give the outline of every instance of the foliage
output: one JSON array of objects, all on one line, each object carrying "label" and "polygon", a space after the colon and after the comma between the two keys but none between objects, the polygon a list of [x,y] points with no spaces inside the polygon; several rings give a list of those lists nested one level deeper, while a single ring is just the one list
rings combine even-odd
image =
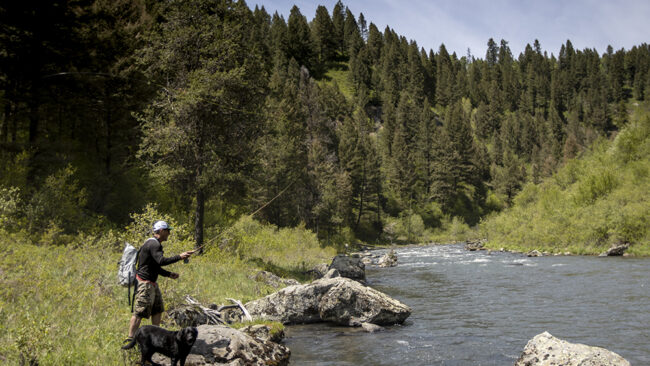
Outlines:
[{"label": "foliage", "polygon": [[[247,216],[242,218],[218,236],[216,245],[207,249],[206,256],[214,258],[229,253],[244,261],[257,264],[281,275],[287,275],[298,276],[318,263],[327,262],[336,254],[332,248],[322,248],[315,234],[305,229],[303,225],[293,228],[278,228],[271,225],[264,225]],[[293,266],[285,267],[286,262],[293,263]]]},{"label": "foliage", "polygon": [[614,140],[596,142],[582,158],[570,161],[549,180],[537,185],[529,183],[515,198],[512,208],[500,214],[492,216],[481,224],[481,230],[488,235],[490,248],[503,247],[520,250],[537,249],[555,253],[572,252],[578,254],[599,254],[613,244],[627,242],[631,244],[630,253],[638,255],[649,255],[650,233],[646,224],[650,218],[650,204],[646,193],[650,188],[650,180],[648,175],[650,138],[650,118],[646,115],[640,115],[623,129]]},{"label": "foliage", "polygon": [[[186,228],[150,206],[145,212],[132,215],[134,219],[125,232],[113,231],[79,235],[72,240],[75,246],[41,246],[30,244],[28,238],[0,230],[0,356],[5,364],[80,365],[122,364],[122,358],[131,356],[118,351],[127,330],[130,314],[126,289],[118,285],[115,276],[122,247],[116,244],[117,238],[140,238],[150,227],[150,217],[167,219],[175,226],[169,240],[164,243],[165,254],[169,256],[185,249],[177,236],[190,236]],[[262,269],[271,269],[280,275],[295,274],[320,260],[328,262],[335,253],[331,249],[321,250],[314,234],[301,228],[279,229],[260,224],[249,218],[241,218],[227,237],[239,243],[239,257],[226,248],[222,250],[216,245],[209,247],[204,255],[193,257],[188,264],[176,263],[168,268],[180,274],[179,280],[161,279],[160,284],[167,310],[184,302],[183,297],[188,293],[204,304],[226,304],[228,298],[237,298],[245,302],[266,295],[275,290],[253,280],[251,275]],[[176,328],[172,320],[163,316],[163,327]]]}]

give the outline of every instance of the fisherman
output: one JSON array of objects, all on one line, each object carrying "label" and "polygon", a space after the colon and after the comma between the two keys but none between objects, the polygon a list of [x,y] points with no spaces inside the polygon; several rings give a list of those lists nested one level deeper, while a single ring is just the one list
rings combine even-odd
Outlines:
[{"label": "fisherman", "polygon": [[161,292],[157,284],[158,275],[175,279],[179,278],[179,274],[165,270],[161,267],[189,258],[196,250],[187,251],[175,256],[167,258],[164,257],[162,243],[168,239],[172,228],[164,221],[156,221],[153,226],[153,230],[154,236],[146,240],[140,250],[138,260],[138,264],[136,275],[137,284],[134,304],[134,311],[130,321],[128,335],[124,343],[130,343],[136,331],[139,327],[142,319],[151,317],[151,323],[156,326],[160,325],[162,313],[164,309],[163,301]]}]

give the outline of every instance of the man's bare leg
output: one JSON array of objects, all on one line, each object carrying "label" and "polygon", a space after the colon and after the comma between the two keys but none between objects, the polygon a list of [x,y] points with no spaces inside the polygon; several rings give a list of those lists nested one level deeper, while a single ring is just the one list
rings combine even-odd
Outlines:
[{"label": "man's bare leg", "polygon": [[135,315],[133,315],[130,321],[128,337],[132,338],[139,327],[141,322],[141,318]]},{"label": "man's bare leg", "polygon": [[158,314],[153,314],[151,318],[152,324],[152,325],[159,326],[160,326],[161,321],[162,313],[156,313]]}]

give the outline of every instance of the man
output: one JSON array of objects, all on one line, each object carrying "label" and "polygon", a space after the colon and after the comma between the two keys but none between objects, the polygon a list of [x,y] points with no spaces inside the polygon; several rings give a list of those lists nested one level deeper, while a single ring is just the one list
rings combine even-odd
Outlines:
[{"label": "man", "polygon": [[164,221],[157,221],[153,226],[154,237],[146,240],[140,250],[138,260],[138,268],[136,272],[137,288],[135,297],[134,312],[130,321],[128,337],[124,342],[130,342],[140,325],[142,318],[149,318],[151,315],[151,321],[153,325],[159,326],[164,308],[161,292],[157,284],[158,275],[175,279],[179,277],[178,273],[170,272],[162,268],[162,267],[190,257],[195,251],[187,251],[173,257],[165,258],[163,254],[162,242],[166,241],[170,235],[171,227]]}]

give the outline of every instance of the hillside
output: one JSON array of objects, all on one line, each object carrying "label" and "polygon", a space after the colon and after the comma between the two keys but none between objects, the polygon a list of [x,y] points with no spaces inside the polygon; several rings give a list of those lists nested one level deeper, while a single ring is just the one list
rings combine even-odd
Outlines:
[{"label": "hillside", "polygon": [[567,162],[556,174],[539,184],[527,184],[515,198],[511,208],[484,220],[481,225],[482,234],[489,238],[489,247],[526,251],[534,249],[556,253],[570,252],[576,254],[600,254],[612,244],[628,241],[631,245],[628,253],[635,255],[650,256],[650,195],[650,104],[634,102],[630,106],[631,111],[630,122],[612,139],[598,141],[580,156]]}]

